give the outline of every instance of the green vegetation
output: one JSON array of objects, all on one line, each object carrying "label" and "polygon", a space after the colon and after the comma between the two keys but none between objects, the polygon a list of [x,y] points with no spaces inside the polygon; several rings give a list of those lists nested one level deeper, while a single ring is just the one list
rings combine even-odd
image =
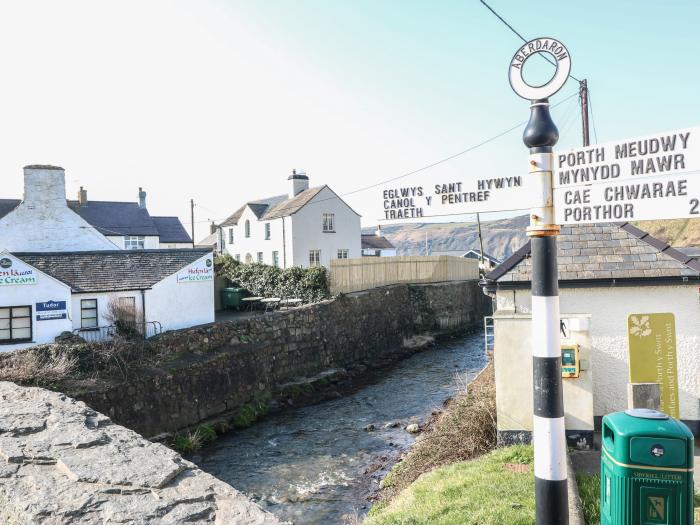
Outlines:
[{"label": "green vegetation", "polygon": [[235,417],[231,421],[232,426],[235,428],[244,428],[248,427],[253,423],[265,415],[266,415],[269,410],[269,404],[271,397],[268,391],[257,396],[254,401],[241,407]]},{"label": "green vegetation", "polygon": [[[499,525],[503,524],[528,525],[534,523],[535,516],[534,493],[534,479],[532,472],[533,453],[530,446],[518,445],[499,449],[477,459],[441,467],[423,475],[409,487],[403,491],[387,505],[373,510],[364,525],[409,525],[427,523],[434,525]],[[512,464],[524,464],[529,466],[523,473],[507,467]]]},{"label": "green vegetation", "polygon": [[496,445],[496,421],[495,388],[493,365],[489,364],[469,385],[460,379],[461,385],[460,391],[456,398],[449,402],[444,410],[430,425],[422,440],[417,441],[403,460],[395,465],[382,482],[380,500],[390,500],[420,476],[438,467],[478,457],[492,450]]},{"label": "green vegetation", "polygon": [[182,454],[190,453],[200,449],[206,444],[216,439],[217,434],[213,427],[209,425],[201,425],[196,430],[178,434],[174,436],[170,446]]},{"label": "green vegetation", "polygon": [[585,521],[587,525],[595,525],[599,524],[600,518],[600,476],[597,474],[581,473],[577,473],[576,478],[580,496],[582,503],[582,507]]},{"label": "green vegetation", "polygon": [[307,303],[317,302],[330,297],[326,267],[303,268],[295,267],[285,269],[257,263],[242,264],[227,254],[216,258],[215,263],[216,274],[227,278],[234,286],[244,288],[255,295],[267,297],[298,298]]}]

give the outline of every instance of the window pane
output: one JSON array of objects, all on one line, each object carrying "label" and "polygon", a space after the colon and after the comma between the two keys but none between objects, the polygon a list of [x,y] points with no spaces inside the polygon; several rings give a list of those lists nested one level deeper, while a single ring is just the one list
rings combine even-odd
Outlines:
[{"label": "window pane", "polygon": [[31,329],[29,328],[23,328],[19,329],[13,329],[12,332],[12,339],[30,339],[31,337]]},{"label": "window pane", "polygon": [[10,316],[10,309],[8,308],[0,308],[0,319],[8,319]]},{"label": "window pane", "polygon": [[14,330],[18,328],[29,328],[31,325],[31,320],[28,316],[24,318],[12,319],[12,329]]},{"label": "window pane", "polygon": [[9,329],[5,330],[4,329],[0,329],[0,340],[5,340],[10,339],[10,331]]},{"label": "window pane", "polygon": [[0,319],[0,330],[8,330],[10,327],[10,320],[8,319]]},{"label": "window pane", "polygon": [[95,318],[97,317],[97,310],[95,309],[83,309],[81,313],[81,317],[82,319]]},{"label": "window pane", "polygon": [[31,315],[30,312],[30,308],[28,307],[20,307],[18,308],[13,308],[12,311],[12,316],[13,318],[20,317],[28,317]]},{"label": "window pane", "polygon": [[81,305],[83,309],[90,308],[96,308],[97,306],[97,300],[95,299],[86,299],[81,301]]},{"label": "window pane", "polygon": [[97,323],[97,319],[95,318],[83,318],[81,322],[81,326],[84,328],[93,328],[98,326]]}]

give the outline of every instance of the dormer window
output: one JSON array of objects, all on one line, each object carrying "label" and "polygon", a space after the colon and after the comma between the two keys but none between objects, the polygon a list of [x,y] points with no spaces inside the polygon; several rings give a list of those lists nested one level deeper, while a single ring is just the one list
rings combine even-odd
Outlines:
[{"label": "dormer window", "polygon": [[244,227],[245,229],[245,236],[246,238],[250,238],[250,221],[246,219]]}]

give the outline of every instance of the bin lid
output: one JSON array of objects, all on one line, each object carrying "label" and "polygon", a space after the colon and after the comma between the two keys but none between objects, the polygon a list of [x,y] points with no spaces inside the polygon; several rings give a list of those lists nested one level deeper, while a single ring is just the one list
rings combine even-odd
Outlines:
[{"label": "bin lid", "polygon": [[665,420],[670,417],[666,414],[656,410],[644,408],[637,408],[633,409],[624,410],[626,414],[633,417],[646,419]]}]

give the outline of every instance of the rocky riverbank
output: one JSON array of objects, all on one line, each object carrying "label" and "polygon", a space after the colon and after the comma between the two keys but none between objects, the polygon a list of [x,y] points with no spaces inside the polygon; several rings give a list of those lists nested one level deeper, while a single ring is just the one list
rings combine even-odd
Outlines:
[{"label": "rocky riverbank", "polygon": [[149,524],[196,523],[272,525],[281,523],[229,485],[204,472],[163,445],[151,443],[132,431],[114,424],[108,417],[65,395],[33,387],[23,387],[7,382],[0,382],[0,522],[4,524],[30,525],[117,523]]}]

